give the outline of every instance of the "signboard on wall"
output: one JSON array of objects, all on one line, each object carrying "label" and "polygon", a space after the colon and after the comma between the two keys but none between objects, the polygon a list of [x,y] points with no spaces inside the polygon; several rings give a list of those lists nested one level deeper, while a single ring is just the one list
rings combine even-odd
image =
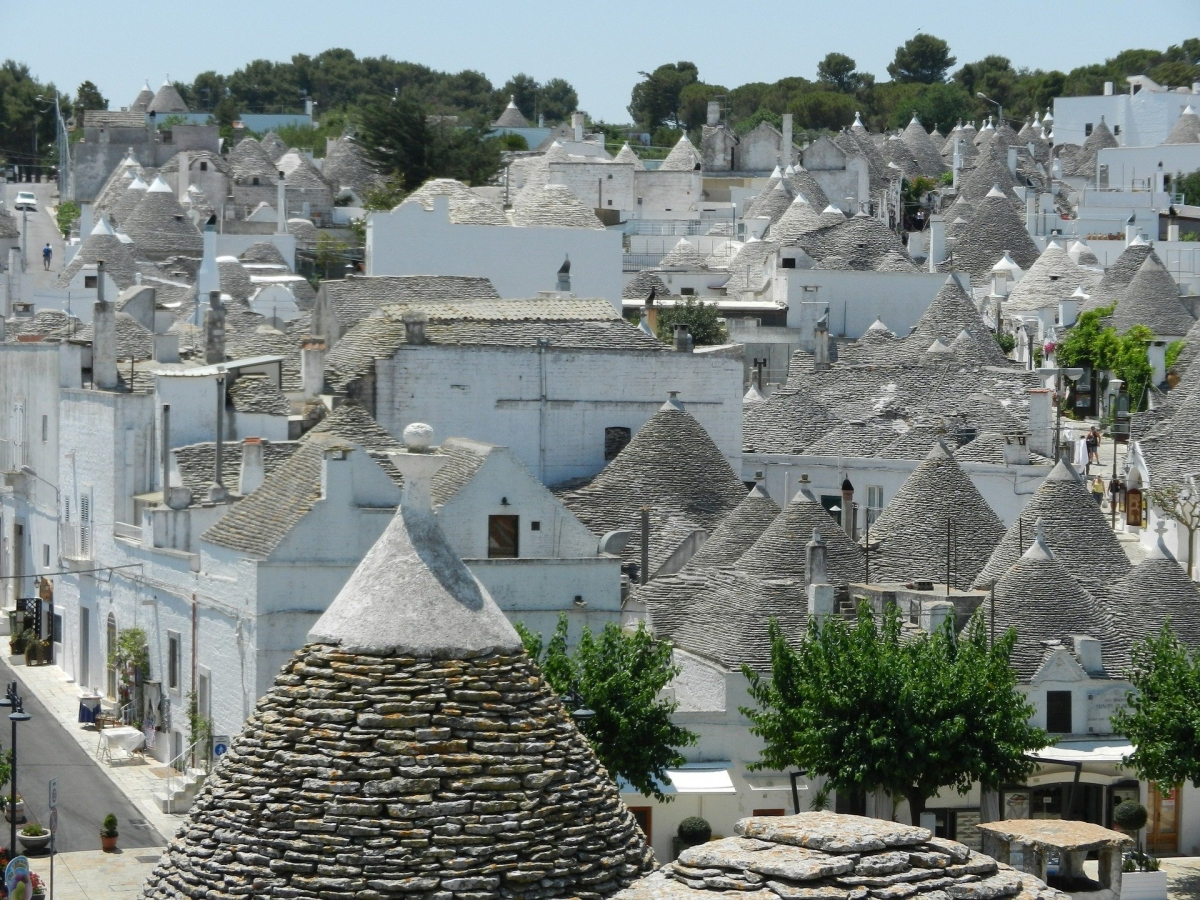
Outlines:
[{"label": "signboard on wall", "polygon": [[1143,498],[1142,491],[1137,488],[1129,488],[1126,493],[1126,521],[1127,527],[1143,527]]}]

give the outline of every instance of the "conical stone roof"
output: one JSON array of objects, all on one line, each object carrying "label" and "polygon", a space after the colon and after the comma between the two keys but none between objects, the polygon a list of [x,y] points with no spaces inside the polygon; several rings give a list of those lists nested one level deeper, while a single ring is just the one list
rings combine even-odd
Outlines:
[{"label": "conical stone roof", "polygon": [[1035,264],[1039,255],[1038,247],[1026,231],[1024,223],[1015,208],[999,190],[993,190],[982,198],[968,223],[956,233],[951,269],[971,274],[973,283],[984,283],[995,264],[1007,251],[1024,270]]},{"label": "conical stone roof", "polygon": [[263,698],[204,785],[180,830],[143,888],[143,898],[211,898],[217,884],[224,896],[309,898],[468,894],[477,899],[576,896],[598,900],[628,885],[653,867],[653,857],[618,791],[532,661],[505,616],[447,543],[431,508],[429,480],[446,457],[409,451],[391,457],[405,478],[401,509]]},{"label": "conical stone roof", "polygon": [[701,156],[685,133],[680,139],[664,160],[659,168],[662,171],[693,171],[699,168],[701,164]]},{"label": "conical stone roof", "polygon": [[344,136],[336,141],[327,153],[320,172],[321,176],[335,193],[348,186],[357,192],[362,193],[375,187],[381,183],[382,179],[373,163],[367,158],[358,142],[352,136]]},{"label": "conical stone roof", "polygon": [[964,179],[960,173],[959,194],[969,202],[976,203],[982,200],[997,186],[1011,204],[1016,204],[1017,198],[1014,189],[1016,182],[1007,165],[1006,152],[999,152],[989,148],[979,154],[974,168],[967,173]]},{"label": "conical stone roof", "polygon": [[566,185],[548,184],[536,192],[523,190],[517,197],[512,213],[512,225],[527,227],[570,227],[603,230],[604,226],[590,208],[586,207]]},{"label": "conical stone roof", "polygon": [[998,900],[1067,900],[1068,895],[954,841],[933,837],[928,829],[871,818],[825,812],[810,812],[787,816],[755,816],[737,821],[734,835],[684,849],[677,859],[618,894],[619,900],[728,900],[743,895],[749,900],[854,900],[868,895],[886,897],[902,893],[913,900],[943,900],[947,897]]},{"label": "conical stone roof", "polygon": [[635,170],[645,170],[644,164],[626,141],[616,156],[614,157],[613,162],[617,163],[633,165]]},{"label": "conical stone roof", "polygon": [[765,403],[747,406],[743,412],[743,450],[747,453],[769,453],[798,454],[837,424],[836,420],[822,404],[807,390],[790,391],[780,390],[772,394]]},{"label": "conical stone roof", "polygon": [[885,161],[896,167],[905,178],[911,179],[922,175],[921,167],[910,149],[898,135],[892,135],[883,141],[880,147],[880,151]]},{"label": "conical stone roof", "polygon": [[722,453],[697,420],[672,397],[637,432],[627,446],[587,485],[562,497],[573,513],[598,536],[617,529],[632,529],[635,534],[624,555],[628,562],[640,561],[640,508],[651,506],[651,544],[652,556],[671,520],[680,520],[711,533],[725,516],[741,503],[746,492],[743,484]]},{"label": "conical stone roof", "polygon": [[829,201],[827,196],[814,177],[802,167],[796,165],[791,171],[785,174],[784,179],[793,195],[803,195],[814,210],[819,210],[828,205]]},{"label": "conical stone roof", "polygon": [[131,239],[140,252],[152,257],[161,257],[176,255],[199,257],[203,249],[203,238],[186,214],[170,187],[159,176],[147,190],[144,197],[120,224],[125,234]]},{"label": "conical stone roof", "polygon": [[824,228],[819,214],[803,194],[797,194],[786,210],[776,223],[771,226],[771,238],[785,246],[796,241],[802,236]]},{"label": "conical stone roof", "polygon": [[872,526],[870,536],[873,547],[870,556],[870,574],[872,581],[892,581],[929,580],[945,584],[948,540],[950,544],[951,583],[964,588],[973,582],[1004,535],[1004,526],[946,448],[939,441],[903,484]]},{"label": "conical stone roof", "polygon": [[1008,530],[975,581],[977,587],[1002,577],[1017,561],[1034,540],[1038,521],[1042,523],[1044,539],[1061,565],[1070,575],[1086,585],[1097,587],[1124,577],[1129,571],[1129,561],[1112,531],[1108,520],[1092,498],[1087,488],[1067,464],[1060,460],[1026,504],[1017,519]]},{"label": "conical stone roof", "polygon": [[1195,320],[1182,304],[1177,283],[1156,258],[1147,257],[1119,300],[1112,316],[1112,322],[1118,333],[1124,333],[1136,325],[1145,325],[1159,337],[1181,337],[1190,330]]},{"label": "conical stone roof", "polygon": [[794,579],[804,582],[806,570],[806,547],[816,529],[826,544],[827,576],[830,584],[839,585],[861,580],[865,573],[864,555],[810,491],[802,487],[783,510],[736,563],[736,568],[765,579]]},{"label": "conical stone roof", "polygon": [[397,208],[409,203],[420,204],[425,210],[433,211],[435,202],[433,198],[443,195],[449,197],[448,204],[449,221],[453,224],[496,225],[509,225],[503,209],[473,192],[463,183],[454,179],[440,178],[429,180],[407,197]]},{"label": "conical stone roof", "polygon": [[1110,617],[1126,653],[1132,645],[1151,635],[1157,635],[1168,619],[1177,636],[1193,649],[1200,647],[1200,590],[1159,537],[1142,562],[1128,571],[1126,575],[1104,586],[1096,595]]},{"label": "conical stone roof", "polygon": [[147,112],[150,105],[153,101],[155,96],[154,92],[146,81],[130,107],[130,112],[139,112],[143,113]]},{"label": "conical stone roof", "polygon": [[708,269],[707,261],[691,242],[685,238],[681,238],[668,254],[664,256],[659,265],[663,268]]},{"label": "conical stone roof", "polygon": [[278,161],[282,156],[288,152],[288,147],[274,131],[269,131],[262,139],[260,143],[266,153],[273,163]]},{"label": "conical stone roof", "polygon": [[733,566],[771,524],[781,512],[779,505],[768,495],[761,484],[756,484],[737,507],[724,518],[708,538],[702,548],[684,567],[684,571],[690,572],[703,569],[721,568]]},{"label": "conical stone roof", "polygon": [[1200,142],[1200,117],[1196,113],[1191,105],[1188,105],[1181,114],[1164,143],[1169,144],[1183,144]]},{"label": "conical stone roof", "polygon": [[921,316],[906,341],[906,345],[928,347],[933,340],[940,340],[948,346],[964,329],[971,333],[984,333],[987,329],[974,304],[953,277],[947,277],[945,282]]},{"label": "conical stone roof", "polygon": [[189,109],[176,89],[169,81],[164,81],[154,96],[153,100],[148,104],[146,111],[162,116],[174,113],[188,113]]},{"label": "conical stone roof", "polygon": [[510,101],[499,117],[492,123],[492,127],[497,128],[524,128],[528,127],[528,122],[515,103],[515,98],[510,98]]},{"label": "conical stone roof", "polygon": [[1151,244],[1141,239],[1136,239],[1130,243],[1107,269],[1097,285],[1092,289],[1088,300],[1080,309],[1081,313],[1115,305],[1124,294],[1126,289],[1148,257],[1158,258]]},{"label": "conical stone roof", "polygon": [[901,139],[908,148],[920,168],[920,173],[931,178],[937,178],[947,170],[937,145],[914,116],[901,135]]},{"label": "conical stone roof", "polygon": [[988,607],[998,634],[1011,627],[1016,629],[1017,641],[1010,659],[1010,664],[1021,680],[1029,680],[1045,660],[1049,644],[1059,643],[1070,650],[1075,635],[1087,635],[1101,640],[1105,659],[1117,649],[1106,614],[1094,597],[1067,572],[1044,541],[1035,533],[1032,543],[1020,558],[996,583]]},{"label": "conical stone roof", "polygon": [[782,179],[778,179],[754,201],[745,214],[745,218],[767,218],[773,223],[778,222],[787,211],[793,200],[793,196]]},{"label": "conical stone roof", "polygon": [[642,270],[624,287],[622,294],[623,299],[645,300],[652,289],[657,297],[671,296],[671,290],[659,276],[648,270]]},{"label": "conical stone roof", "polygon": [[105,264],[105,270],[119,289],[124,290],[134,284],[138,268],[129,247],[119,239],[101,215],[90,233],[84,240],[69,264],[60,275],[55,284],[58,289],[67,289],[76,275],[84,265],[93,265],[102,260]]},{"label": "conical stone roof", "polygon": [[1090,279],[1059,242],[1052,240],[1010,292],[1003,305],[1005,312],[1030,311],[1051,307],[1056,310],[1060,301],[1069,299],[1079,287],[1089,285]]},{"label": "conical stone roof", "polygon": [[247,137],[238,143],[229,153],[228,162],[236,184],[253,184],[253,179],[257,177],[261,186],[275,186],[278,175],[278,170],[273,160],[261,143],[252,137]]},{"label": "conical stone roof", "polygon": [[149,186],[137,175],[132,180],[128,182],[124,193],[115,199],[108,209],[109,215],[115,224],[120,225],[124,219],[132,213],[144,198]]}]

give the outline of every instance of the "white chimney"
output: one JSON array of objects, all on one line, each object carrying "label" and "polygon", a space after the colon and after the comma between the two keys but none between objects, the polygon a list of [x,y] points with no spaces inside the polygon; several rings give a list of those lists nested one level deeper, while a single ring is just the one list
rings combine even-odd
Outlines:
[{"label": "white chimney", "polygon": [[1054,434],[1054,419],[1052,411],[1052,391],[1044,388],[1029,389],[1028,424],[1029,428],[1028,449],[1050,458],[1054,456],[1053,440]]},{"label": "white chimney", "polygon": [[709,100],[707,106],[707,120],[706,124],[710,126],[718,126],[720,119],[720,102],[715,100]]},{"label": "white chimney", "polygon": [[[1026,209],[1026,219],[1025,226],[1028,234],[1032,236],[1038,234],[1037,196],[1032,190],[1026,193],[1025,201]],[[1015,153],[1014,149],[1010,147],[1010,153]]]},{"label": "white chimney", "polygon": [[1135,220],[1135,215],[1132,213],[1126,223],[1125,230],[1125,246],[1129,246],[1134,241],[1137,236],[1137,228]]},{"label": "white chimney", "polygon": [[1017,170],[1018,148],[1011,146],[1007,148],[1007,166],[1010,172],[1015,175]]},{"label": "white chimney", "polygon": [[261,438],[255,437],[250,437],[245,439],[243,443],[239,475],[239,493],[243,496],[247,496],[262,484],[265,477],[264,450]]},{"label": "white chimney", "polygon": [[216,259],[216,231],[214,222],[210,221],[203,226],[203,248],[202,259],[198,268],[196,287],[198,302],[208,297],[212,291],[219,291],[220,287],[219,271]]},{"label": "white chimney", "polygon": [[938,266],[946,259],[945,234],[945,223],[943,215],[937,214],[930,217],[929,228],[929,241],[928,268],[929,272],[936,272]]},{"label": "white chimney", "polygon": [[302,396],[304,400],[316,399],[322,393],[324,385],[324,364],[326,352],[326,344],[323,339],[309,338],[302,341],[301,354],[301,378]]},{"label": "white chimney", "polygon": [[157,333],[153,335],[154,361],[161,363],[180,363],[179,336],[177,332],[168,333]]},{"label": "white chimney", "polygon": [[118,387],[117,356],[117,338],[114,306],[105,300],[105,281],[107,277],[102,260],[97,263],[97,299],[94,305],[93,319],[92,366],[92,379],[94,387],[104,390],[114,390]]},{"label": "white chimney", "polygon": [[574,141],[578,143],[582,142],[584,138],[584,117],[583,113],[577,112],[572,114],[572,124]]},{"label": "white chimney", "polygon": [[286,187],[284,174],[281,170],[278,174],[277,189],[277,226],[276,233],[282,234],[287,233],[287,214]]},{"label": "white chimney", "polygon": [[1103,87],[1103,96],[1112,96],[1114,92],[1114,83],[1111,81],[1105,81]]},{"label": "white chimney", "polygon": [[1027,437],[1023,434],[1006,434],[1005,444],[1002,448],[1005,466],[1028,465],[1030,460],[1027,445]]},{"label": "white chimney", "polygon": [[91,233],[93,226],[93,203],[89,201],[79,203],[80,211],[80,232],[81,238],[85,238]]},{"label": "white chimney", "polygon": [[190,173],[190,163],[188,151],[184,150],[179,152],[178,157],[179,169],[177,177],[177,183],[178,199],[181,204],[187,202]]},{"label": "white chimney", "polygon": [[1178,222],[1175,222],[1168,224],[1168,233],[1167,237],[1168,241],[1174,241],[1176,242],[1180,240],[1180,227]]},{"label": "white chimney", "polygon": [[1102,645],[1100,640],[1093,637],[1082,635],[1073,635],[1074,651],[1083,669],[1090,675],[1104,675],[1102,653]]},{"label": "white chimney", "polygon": [[790,112],[782,115],[782,151],[780,164],[787,167],[793,163],[793,116]]}]

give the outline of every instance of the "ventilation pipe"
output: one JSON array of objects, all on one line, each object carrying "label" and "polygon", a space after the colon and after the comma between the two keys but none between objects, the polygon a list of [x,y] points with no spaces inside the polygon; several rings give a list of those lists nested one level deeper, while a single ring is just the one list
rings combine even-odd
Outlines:
[{"label": "ventilation pipe", "polygon": [[228,497],[228,492],[223,483],[223,449],[224,435],[226,372],[221,368],[216,378],[216,432],[214,478],[208,492],[208,502],[213,503],[224,503]]},{"label": "ventilation pipe", "polygon": [[855,540],[854,492],[854,488],[849,479],[845,478],[842,483],[841,488],[842,505],[841,520],[844,530],[851,539]]},{"label": "ventilation pipe", "polygon": [[1007,148],[1007,167],[1011,174],[1016,175],[1018,154],[1018,148],[1011,146]]},{"label": "ventilation pipe", "polygon": [[576,112],[572,114],[573,139],[577,143],[582,143],[584,139],[584,114],[580,112]]},{"label": "ventilation pipe", "polygon": [[169,491],[170,473],[170,404],[163,404],[161,412],[161,481],[163,504],[167,503]]},{"label": "ventilation pipe", "polygon": [[793,116],[790,112],[782,115],[782,138],[781,159],[780,164],[785,167],[790,166],[793,160]]},{"label": "ventilation pipe", "polygon": [[814,371],[824,371],[830,369],[828,323],[828,308],[814,325],[814,363]]},{"label": "ventilation pipe", "polygon": [[929,219],[929,238],[928,271],[932,273],[937,272],[939,265],[945,261],[946,255],[946,241],[944,216],[936,214]]},{"label": "ventilation pipe", "polygon": [[178,157],[179,171],[178,169],[177,183],[178,199],[181,204],[185,203],[188,198],[188,191],[190,176],[190,161],[188,152],[184,150],[179,152]]}]

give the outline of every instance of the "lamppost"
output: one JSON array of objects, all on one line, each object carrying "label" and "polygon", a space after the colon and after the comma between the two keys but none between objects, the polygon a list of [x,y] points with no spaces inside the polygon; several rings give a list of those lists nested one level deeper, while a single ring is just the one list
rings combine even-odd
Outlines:
[{"label": "lamppost", "polygon": [[[55,113],[56,131],[56,142],[58,155],[57,178],[60,199],[61,203],[64,199],[68,165],[67,161],[68,143],[65,122],[62,117],[59,96],[56,90],[52,101]],[[39,95],[34,99],[49,104],[52,100]],[[35,150],[35,165],[36,163],[36,123],[34,132]]]},{"label": "lamppost", "polygon": [[1061,453],[1061,430],[1062,408],[1064,400],[1064,391],[1063,378],[1064,374],[1073,384],[1083,376],[1084,372],[1083,368],[1059,368],[1055,371],[1058,400],[1056,407],[1056,423],[1054,447],[1054,456],[1056,461],[1060,459]]},{"label": "lamppost", "polygon": [[16,834],[17,816],[16,812],[17,790],[17,723],[30,720],[31,716],[23,710],[23,701],[16,689],[17,681],[9,682],[5,698],[0,701],[0,707],[10,708],[12,712],[7,716],[12,724],[11,766],[9,807],[10,831],[9,858],[14,858],[16,854],[17,839]]},{"label": "lamppost", "polygon": [[998,117],[999,123],[1002,127],[1004,122],[1003,115],[1003,107],[1001,103],[992,99],[981,92],[977,92],[977,97],[996,106],[998,110]]},{"label": "lamppost", "polygon": [[[1112,409],[1113,419],[1110,429],[1110,442],[1112,443],[1113,461],[1110,485],[1114,485],[1116,481],[1117,465],[1117,431],[1115,413]],[[1110,526],[1115,532],[1115,527],[1117,500],[1118,495],[1116,491],[1110,489],[1108,492],[1110,496],[1111,522]],[[1109,405],[1116,404],[1116,395],[1119,395],[1120,389],[1124,382],[1118,378],[1113,378],[1108,382],[1114,398]]]}]

